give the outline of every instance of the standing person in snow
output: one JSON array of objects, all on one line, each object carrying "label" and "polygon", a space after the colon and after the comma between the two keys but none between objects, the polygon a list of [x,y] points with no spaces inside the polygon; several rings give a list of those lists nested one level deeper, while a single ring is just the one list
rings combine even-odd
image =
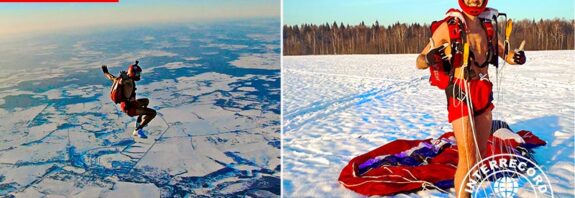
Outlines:
[{"label": "standing person in snow", "polygon": [[109,73],[106,65],[102,66],[103,73],[107,78],[113,82],[111,93],[111,98],[117,105],[119,102],[123,112],[131,117],[138,116],[135,124],[135,128],[132,135],[142,138],[147,138],[143,130],[143,129],[156,115],[156,111],[147,107],[149,103],[149,99],[145,98],[136,99],[136,86],[135,82],[140,80],[140,75],[142,71],[137,60],[134,65],[130,65],[127,72],[122,71],[118,77],[116,77]]},{"label": "standing person in snow", "polygon": [[[487,142],[492,125],[492,113],[493,105],[492,84],[489,79],[488,68],[489,63],[496,65],[498,60],[497,56],[502,57],[508,64],[525,64],[526,57],[522,49],[506,52],[508,48],[503,43],[499,41],[490,20],[479,16],[486,16],[486,12],[495,10],[486,7],[488,0],[457,0],[463,12],[453,9],[449,11],[445,19],[432,26],[432,37],[429,43],[417,58],[416,65],[418,69],[430,68],[431,74],[430,82],[434,85],[445,90],[447,98],[448,119],[452,126],[457,142],[459,159],[454,181],[457,197],[469,197],[468,193],[464,190],[459,191],[461,185],[465,185],[468,182],[463,180],[469,169],[477,163],[486,153]],[[463,66],[464,43],[469,45],[468,65]]]}]

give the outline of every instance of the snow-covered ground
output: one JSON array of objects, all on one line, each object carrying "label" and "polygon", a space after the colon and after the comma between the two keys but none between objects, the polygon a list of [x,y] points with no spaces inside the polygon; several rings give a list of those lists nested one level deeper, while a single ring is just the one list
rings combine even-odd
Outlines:
[{"label": "snow-covered ground", "polygon": [[[341,186],[337,180],[341,170],[352,158],[396,139],[416,139],[435,138],[452,129],[447,120],[446,102],[444,92],[428,84],[429,70],[416,70],[415,65],[416,54],[404,55],[350,55],[328,56],[292,56],[284,57],[284,65],[282,69],[283,87],[283,195],[287,197],[359,197],[361,196]],[[502,69],[497,82],[494,67],[490,68],[490,79],[494,82],[495,100],[494,118],[508,122],[513,130],[529,130],[548,142],[547,146],[536,149],[535,157],[550,178],[555,195],[559,197],[573,197],[575,184],[574,122],[575,110],[575,51],[529,51],[527,63],[522,66],[507,65]],[[430,190],[405,195],[405,196],[440,197],[451,196],[435,190]]]},{"label": "snow-covered ground", "polygon": [[[259,19],[254,21],[195,24],[174,24],[169,26],[135,27],[122,30],[104,29],[96,33],[58,36],[18,41],[0,45],[0,150],[0,197],[279,197],[280,189],[280,46],[279,19]],[[157,111],[158,115],[145,129],[149,139],[134,138],[131,134],[136,118],[127,116],[109,98],[110,81],[105,78],[100,69],[101,64],[108,64],[111,72],[115,75],[138,59],[143,70],[142,80],[137,82],[137,98],[150,98],[149,107]],[[239,66],[231,64],[240,60]]]}]

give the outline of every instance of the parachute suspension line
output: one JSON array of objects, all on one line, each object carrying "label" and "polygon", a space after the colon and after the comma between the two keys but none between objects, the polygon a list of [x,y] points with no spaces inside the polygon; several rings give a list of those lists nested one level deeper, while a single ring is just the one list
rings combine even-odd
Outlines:
[{"label": "parachute suspension line", "polygon": [[[506,23],[504,29],[505,37],[504,44],[504,52],[502,53],[503,61],[501,68],[496,64],[496,84],[495,82],[496,88],[496,99],[495,101],[496,105],[500,104],[503,98],[501,96],[503,88],[502,86],[504,74],[503,70],[506,64],[507,55],[510,48],[509,40],[512,29],[512,20],[508,20],[506,13],[499,13],[497,17],[495,17],[495,21],[497,30],[499,33],[499,24],[497,19],[501,16],[503,16]],[[506,150],[504,151],[509,151],[511,147],[510,143],[504,140],[503,143],[498,146],[500,151]],[[496,110],[495,111],[492,118],[499,120],[505,120],[504,115],[500,111]],[[491,129],[499,129],[503,127],[503,122],[495,122]],[[495,148],[493,148],[490,154],[495,154]],[[498,34],[496,34],[497,42],[499,38]],[[489,131],[494,132],[494,130]],[[496,49],[499,50],[499,48]]]},{"label": "parachute suspension line", "polygon": [[[465,99],[467,104],[467,107],[469,123],[471,130],[473,141],[475,148],[472,148],[476,151],[475,155],[476,159],[474,163],[478,163],[483,159],[481,151],[479,147],[478,141],[477,138],[477,132],[476,128],[474,111],[471,92],[470,89],[470,83],[468,79],[464,76],[464,88],[466,95]],[[464,47],[463,63],[463,67],[464,75],[468,68],[469,69],[470,69],[468,64],[469,56],[469,43],[465,42]],[[478,196],[477,195],[476,193],[474,197]],[[467,170],[470,171],[474,171],[472,170]],[[492,186],[489,187],[492,188]]]},{"label": "parachute suspension line", "polygon": [[[499,52],[499,33],[500,31],[499,22],[498,20],[500,16],[505,16],[503,17],[507,18],[507,15],[504,13],[499,13],[495,16],[493,16],[493,20],[495,23],[496,32],[495,33],[495,44],[496,56],[497,60],[499,59],[499,54],[496,52]],[[495,79],[495,84],[497,87],[497,92],[496,99],[494,102],[496,106],[499,102],[500,98],[500,78],[499,80],[500,74],[499,76],[500,70],[499,65],[499,61],[497,61],[496,60],[495,71],[496,74]],[[492,128],[493,130],[494,126],[492,126]]]},{"label": "parachute suspension line", "polygon": [[[463,132],[463,139],[465,142],[462,142],[464,145],[466,142],[468,139],[467,137],[469,134],[465,132],[468,131],[468,126],[465,122],[464,119],[461,119],[461,124]],[[468,153],[469,149],[465,144],[465,147],[465,153],[467,164],[470,167],[472,167],[471,162],[470,164],[471,161],[469,157],[470,153]],[[463,114],[464,108],[463,110],[463,105],[461,105],[461,115],[463,115]],[[461,101],[460,103],[462,103]],[[458,148],[460,148],[459,146]]]},{"label": "parachute suspension line", "polygon": [[[456,71],[454,79],[454,84],[459,86],[462,80],[464,85],[464,90],[459,89],[457,95],[455,95],[455,89],[453,89],[453,94],[458,102],[456,106],[462,105],[461,106],[460,110],[461,114],[459,115],[464,115],[464,109],[463,102],[467,102],[468,114],[469,125],[474,132],[474,126],[472,123],[473,118],[472,113],[469,107],[473,104],[468,102],[469,94],[467,82],[465,72],[468,62],[469,54],[469,45],[464,38],[463,53],[463,64],[460,68],[464,71],[458,75]],[[464,147],[465,156],[466,160],[466,168],[468,172],[473,170],[469,169],[474,166],[471,163],[470,156],[470,152],[469,154],[470,149],[467,145],[468,135],[468,126],[464,119],[460,119],[460,122],[462,129],[463,142],[459,142],[463,145],[458,145],[458,150]],[[462,94],[466,94],[465,95],[462,102],[459,98]],[[466,185],[464,183],[460,183],[458,188],[461,190],[462,185]],[[473,131],[471,135],[472,135],[475,142],[475,135]],[[456,191],[456,196],[459,196],[459,192]],[[478,148],[476,143],[477,150]]]},{"label": "parachute suspension line", "polygon": [[403,170],[409,174],[414,180],[408,180],[407,178],[403,177],[405,179],[409,181],[416,182],[420,182],[422,183],[422,187],[424,190],[428,190],[427,186],[432,187],[439,191],[443,193],[448,193],[437,186],[430,182],[424,181],[417,178],[411,173],[412,172],[406,169],[401,169]]},{"label": "parachute suspension line", "polygon": [[502,88],[501,83],[502,85],[503,75],[503,68],[504,70],[506,64],[507,54],[509,53],[510,47],[509,39],[511,34],[513,25],[512,24],[512,20],[507,18],[506,14],[505,16],[506,23],[505,28],[505,38],[504,43],[503,62],[502,67],[496,69],[497,91],[498,92],[497,96],[497,100],[501,99],[500,95]]},{"label": "parachute suspension line", "polygon": [[144,153],[141,158],[136,161],[132,167],[128,170],[128,174],[132,172],[132,171],[138,164],[148,153],[163,136],[170,128],[171,127],[168,122],[164,119],[162,114],[158,112],[158,114],[161,115],[157,117],[160,117],[166,125],[167,126],[166,129],[164,129],[158,138],[155,138],[153,143],[152,144]]},{"label": "parachute suspension line", "polygon": [[450,193],[442,189],[430,182],[423,182],[422,185],[422,189],[425,190],[430,190],[426,187],[432,187],[436,190],[440,191],[442,193],[446,194]]},{"label": "parachute suspension line", "polygon": [[[401,169],[404,171],[408,173],[412,178],[412,179],[399,175],[389,175],[390,177],[394,177],[399,178],[405,180],[403,181],[373,181],[375,180],[365,181],[360,183],[354,184],[347,184],[340,181],[341,184],[347,187],[354,187],[363,185],[367,183],[387,183],[402,184],[417,183],[421,183],[421,188],[424,190],[428,190],[427,186],[428,187],[432,187],[439,191],[443,193],[448,193],[448,192],[444,190],[430,182],[418,179],[410,171],[406,169]],[[391,174],[394,171],[390,171]]]},{"label": "parachute suspension line", "polygon": [[473,104],[471,98],[470,83],[467,79],[467,76],[465,76],[466,70],[469,69],[468,61],[469,59],[469,43],[465,42],[464,44],[463,53],[463,63],[462,68],[464,72],[464,89],[466,94],[465,99],[467,104],[468,116],[470,126],[476,151],[476,161],[480,161],[482,158],[477,139],[476,129],[475,125],[474,114]]},{"label": "parachute suspension line", "polygon": [[[454,97],[456,98],[454,106],[460,106],[460,115],[463,115],[464,111],[463,105],[463,101],[462,101],[458,99],[460,97]],[[460,118],[460,124],[463,128],[462,129],[463,131],[467,131],[467,125],[462,118],[461,120]],[[465,150],[465,153],[467,165],[469,165],[471,160],[470,161],[469,156],[468,149]],[[459,90],[459,93],[454,93],[457,91],[454,89],[452,89],[452,96],[459,96],[463,93],[461,92],[463,91]],[[456,85],[460,84],[461,80],[462,79],[456,78],[454,78],[454,84]],[[463,140],[467,140],[467,136],[468,134],[464,132],[463,135]],[[463,147],[458,146],[458,150]]]},{"label": "parachute suspension line", "polygon": [[[507,19],[507,15],[503,15],[505,16],[505,20],[506,22],[504,31],[505,31],[504,49],[503,56],[503,63],[501,68],[496,68],[496,72],[497,98],[497,103],[500,104],[503,98],[501,96],[503,88],[502,83],[503,85],[504,75],[504,69],[506,64],[507,54],[508,54],[510,49],[510,45],[509,41],[511,32],[512,32],[513,24],[511,19]],[[500,144],[500,150],[504,150],[509,151],[511,147],[510,143],[506,141],[503,141],[503,144]],[[504,116],[501,112],[497,111],[496,110],[495,115],[497,115],[502,118],[497,118],[500,120],[505,120]],[[496,126],[491,126],[496,128],[500,128],[503,123],[501,123],[497,122]]]},{"label": "parachute suspension line", "polygon": [[[504,79],[504,69],[506,65],[507,61],[507,57],[510,49],[510,36],[513,27],[512,20],[507,18],[507,14],[501,13],[500,16],[504,16],[505,25],[504,28],[504,34],[505,32],[504,39],[505,37],[504,43],[503,62],[501,67],[496,67],[496,74],[497,98],[496,103],[499,104],[502,102],[503,98],[501,97],[503,88],[502,84]],[[508,152],[513,150],[510,142],[506,140],[498,140],[504,142],[501,144],[499,144],[499,150],[504,152]],[[505,116],[500,111],[496,110],[497,111],[493,114],[499,116],[498,120],[505,120]],[[499,122],[496,122],[496,126],[492,126],[492,128],[496,128],[498,129],[502,127],[503,123]],[[495,175],[493,175],[492,178],[494,181],[497,179]],[[491,153],[494,154],[495,152],[495,147]],[[496,27],[499,28],[499,26]],[[494,145],[496,144],[491,144]]]},{"label": "parachute suspension line", "polygon": [[467,82],[464,84],[467,94],[466,101],[471,105],[467,105],[468,112],[469,118],[469,122],[470,124],[473,137],[473,139],[476,151],[476,156],[479,162],[482,159],[481,154],[478,143],[477,138],[477,133],[475,125],[474,114],[474,109],[473,109],[470,91],[469,85],[470,86],[469,82]]}]

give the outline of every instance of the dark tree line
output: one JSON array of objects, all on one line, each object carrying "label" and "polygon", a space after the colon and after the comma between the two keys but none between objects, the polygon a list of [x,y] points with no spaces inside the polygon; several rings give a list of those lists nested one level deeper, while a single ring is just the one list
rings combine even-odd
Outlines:
[{"label": "dark tree line", "polygon": [[[431,33],[428,24],[420,24],[416,23],[412,24],[398,23],[386,26],[380,25],[376,20],[375,24],[368,26],[363,22],[358,25],[353,26],[334,23],[330,25],[329,23],[319,25],[311,24],[296,25],[292,26],[284,25],[283,30],[284,55],[338,54],[393,54],[420,53],[424,46],[428,43]],[[528,20],[514,21],[513,26],[513,31],[510,41],[512,48],[516,48],[522,40],[526,41],[525,50],[559,50],[574,49],[574,30],[575,20],[554,19],[552,20]],[[503,30],[500,28],[500,37],[502,40]],[[503,26],[504,22],[500,22],[500,26]]]}]

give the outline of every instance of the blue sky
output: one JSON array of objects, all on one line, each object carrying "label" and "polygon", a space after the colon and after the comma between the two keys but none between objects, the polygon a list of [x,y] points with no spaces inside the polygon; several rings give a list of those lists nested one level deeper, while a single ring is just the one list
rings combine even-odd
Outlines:
[{"label": "blue sky", "polygon": [[244,9],[256,9],[262,6],[279,6],[280,2],[279,0],[240,0],[242,1],[234,0],[119,0],[119,3],[0,3],[0,11],[5,12],[29,12],[58,9],[63,10],[73,9],[90,10],[105,8],[124,7],[137,7],[141,8],[164,7],[203,7],[207,8],[228,7],[232,6],[238,8],[239,10]]},{"label": "blue sky", "polygon": [[[327,22],[332,23],[335,21],[347,24],[357,24],[363,21],[370,24],[378,20],[380,24],[389,24],[397,22],[414,23],[428,23],[442,18],[444,13],[450,8],[459,8],[456,0],[429,0],[425,1],[421,0],[283,0],[283,23],[290,25],[306,23],[322,24]],[[500,12],[507,13],[510,18],[519,19],[547,19],[558,18],[575,19],[575,0],[490,0],[488,6],[499,10]]]},{"label": "blue sky", "polygon": [[137,7],[141,8],[150,7],[203,7],[207,8],[226,7],[234,7],[240,9],[245,9],[252,10],[262,6],[279,6],[280,2],[279,0],[240,0],[242,1],[234,0],[119,0],[119,3],[0,3],[0,10],[4,12],[28,12],[58,9],[62,10],[71,9],[79,9],[90,10],[102,8],[121,7]]},{"label": "blue sky", "polygon": [[280,17],[280,0],[156,0],[120,0],[120,3],[0,3],[0,37],[8,35],[14,35],[52,31],[60,31],[66,29],[79,29],[104,25],[141,24],[148,24],[161,22],[196,21],[261,17]]}]

